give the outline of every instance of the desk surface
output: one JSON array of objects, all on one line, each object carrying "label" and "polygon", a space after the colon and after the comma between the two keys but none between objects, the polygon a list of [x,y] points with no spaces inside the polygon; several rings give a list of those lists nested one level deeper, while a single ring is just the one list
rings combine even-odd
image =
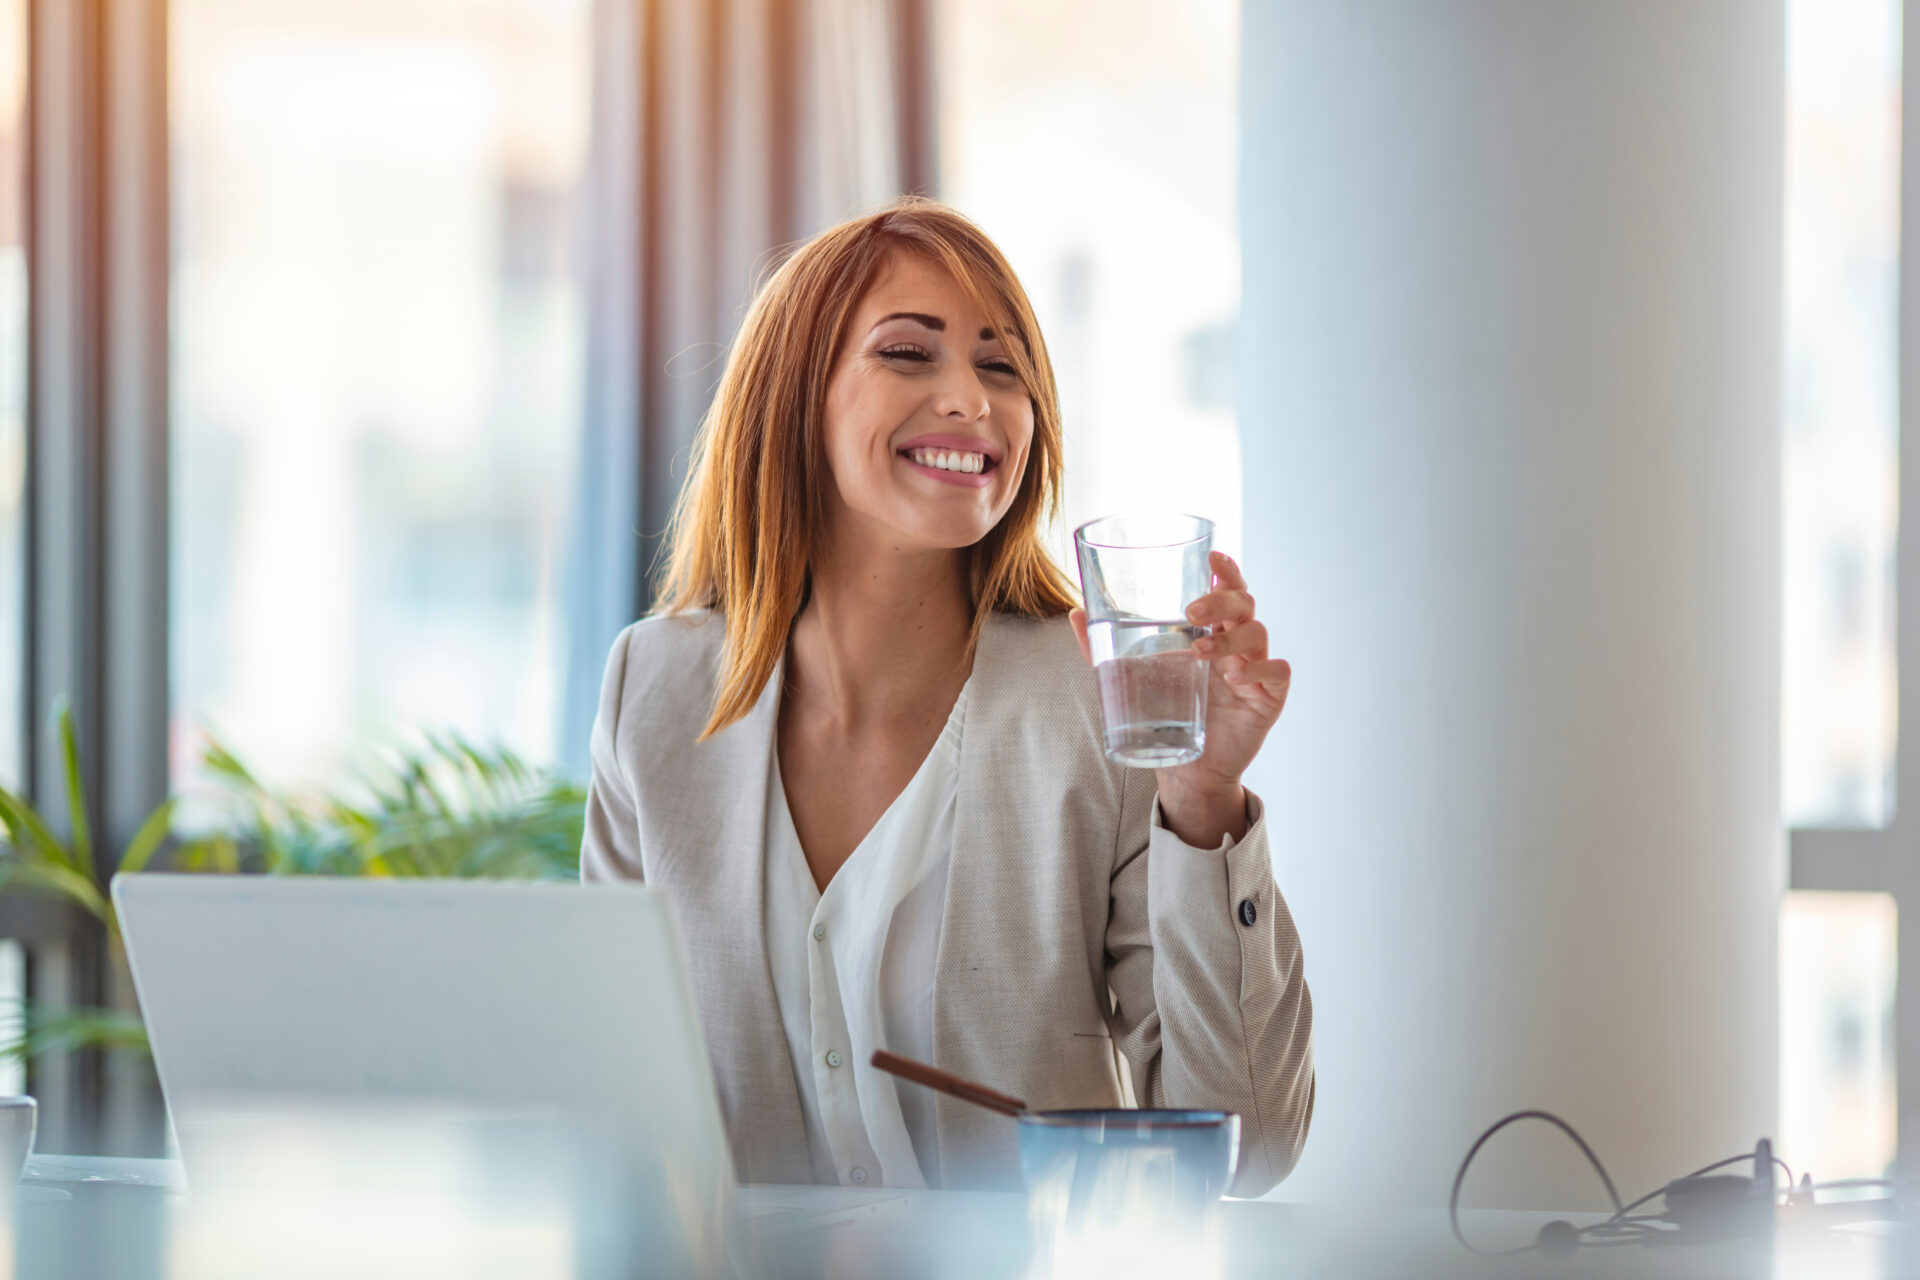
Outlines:
[{"label": "desk surface", "polygon": [[[1920,1222],[1908,1228],[1782,1231],[1769,1247],[1754,1241],[1712,1246],[1589,1250],[1572,1259],[1474,1257],[1455,1243],[1444,1210],[1230,1202],[1222,1204],[1212,1237],[1163,1264],[1132,1249],[1123,1260],[1086,1258],[1059,1271],[1109,1280],[1124,1272],[1222,1280],[1290,1275],[1328,1275],[1350,1280],[1381,1278],[1565,1277],[1569,1280],[1653,1279],[1920,1280]],[[862,1191],[835,1188],[749,1187],[743,1193],[751,1251],[758,1271],[773,1280],[927,1276],[986,1280],[1033,1275],[1026,1201],[1020,1194]],[[86,1276],[100,1280],[185,1280],[168,1262],[169,1226],[189,1203],[175,1161],[36,1156],[28,1167],[28,1182],[72,1191],[70,1202],[22,1205],[16,1227],[21,1280]],[[1468,1237],[1487,1247],[1527,1242],[1551,1214],[1478,1211],[1462,1214]]]},{"label": "desk surface", "polygon": [[[1106,1264],[1060,1268],[1065,1274],[1107,1278],[1118,1274],[1173,1275],[1209,1280],[1308,1275],[1357,1280],[1529,1277],[1734,1280],[1748,1276],[1770,1280],[1875,1280],[1920,1277],[1920,1258],[1908,1237],[1875,1230],[1784,1232],[1769,1246],[1755,1242],[1696,1247],[1590,1249],[1571,1259],[1477,1257],[1460,1248],[1444,1210],[1229,1202],[1221,1205],[1216,1251],[1189,1252],[1175,1266],[1142,1259],[1132,1271]],[[839,1225],[785,1232],[785,1240],[760,1232],[775,1248],[760,1254],[766,1273],[781,1280],[833,1276],[1021,1277],[1030,1274],[1025,1198],[1015,1194],[916,1192],[904,1194],[907,1203]],[[1467,1235],[1483,1248],[1527,1243],[1553,1214],[1477,1211],[1461,1215]],[[831,1188],[810,1190],[825,1203],[841,1196]]]}]

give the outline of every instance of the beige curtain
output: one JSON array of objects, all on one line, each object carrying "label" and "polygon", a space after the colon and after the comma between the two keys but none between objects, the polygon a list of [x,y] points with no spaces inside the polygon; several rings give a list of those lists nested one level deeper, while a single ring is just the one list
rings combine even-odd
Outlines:
[{"label": "beige curtain", "polygon": [[688,446],[724,364],[725,352],[757,279],[788,245],[906,191],[933,193],[935,158],[928,30],[932,0],[598,0],[595,16],[593,151],[583,236],[587,266],[587,386],[569,576],[562,736],[567,764],[581,777],[603,660],[615,633],[649,606],[648,579],[672,505],[685,476]]}]

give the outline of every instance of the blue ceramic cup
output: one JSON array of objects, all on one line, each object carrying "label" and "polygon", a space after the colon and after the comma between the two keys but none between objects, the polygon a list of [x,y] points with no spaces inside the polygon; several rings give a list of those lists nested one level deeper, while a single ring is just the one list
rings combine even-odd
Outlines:
[{"label": "blue ceramic cup", "polygon": [[1240,1117],[1223,1111],[1111,1109],[1031,1112],[1018,1117],[1018,1145],[1022,1176],[1037,1216],[1073,1232],[1096,1227],[1102,1222],[1176,1221],[1198,1218],[1229,1189],[1236,1169],[1240,1134]]}]

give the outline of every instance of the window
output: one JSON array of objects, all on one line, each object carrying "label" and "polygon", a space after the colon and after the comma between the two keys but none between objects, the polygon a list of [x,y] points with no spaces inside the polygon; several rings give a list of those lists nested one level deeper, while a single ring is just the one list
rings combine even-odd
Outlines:
[{"label": "window", "polygon": [[1881,827],[1892,815],[1890,782],[1896,733],[1893,627],[1894,542],[1897,525],[1897,332],[1900,68],[1899,5],[1892,0],[1793,0],[1789,5],[1786,309],[1783,775],[1786,814],[1791,825]]},{"label": "window", "polygon": [[1067,0],[1040,6],[1013,0],[948,0],[939,13],[941,196],[976,220],[1006,253],[1034,301],[1060,384],[1066,439],[1064,520],[1053,536],[1063,565],[1072,527],[1090,518],[1124,511],[1181,510],[1216,521],[1216,546],[1236,554],[1240,544],[1239,440],[1234,407],[1233,353],[1240,273],[1237,215],[1237,82],[1239,9],[1236,0],[1205,0],[1174,6],[1143,1]]},{"label": "window", "polygon": [[205,729],[274,780],[340,782],[371,747],[424,730],[454,730],[548,763],[555,755],[563,632],[558,581],[576,444],[582,362],[574,213],[586,158],[590,0],[385,0],[376,6],[324,0],[175,0],[171,12],[174,235],[171,752],[174,785],[191,787]]},{"label": "window", "polygon": [[1897,926],[1895,902],[1888,894],[1802,892],[1791,894],[1781,916],[1780,1150],[1797,1171],[1805,1167],[1819,1180],[1853,1176],[1880,1176],[1894,1161],[1897,1125],[1892,1010]]},{"label": "window", "polygon": [[[1897,728],[1894,609],[1898,507],[1898,334],[1901,71],[1901,7],[1897,0],[1789,0],[1786,232],[1786,383],[1784,400],[1783,804],[1795,837],[1795,883],[1821,883],[1808,835],[1838,835],[1834,849],[1879,847],[1883,867],[1912,855],[1883,838],[1896,806],[1892,780]],[[1897,938],[1897,905],[1887,892],[1790,892],[1780,917],[1781,1151],[1819,1179],[1883,1174],[1896,1147],[1896,1066],[1892,1050]],[[1846,887],[1889,890],[1887,883]]]},{"label": "window", "polygon": [[0,0],[0,786],[17,787],[22,783],[24,712],[24,513],[27,340],[27,278],[25,248],[25,201],[27,53],[26,0]]}]

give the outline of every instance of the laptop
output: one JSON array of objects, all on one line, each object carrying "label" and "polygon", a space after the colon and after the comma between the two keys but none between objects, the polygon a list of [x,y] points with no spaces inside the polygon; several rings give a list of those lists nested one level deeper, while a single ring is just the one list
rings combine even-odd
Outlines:
[{"label": "laptop", "polygon": [[258,1150],[285,1153],[289,1128],[348,1141],[398,1131],[433,1134],[462,1119],[481,1134],[525,1134],[531,1117],[563,1134],[582,1163],[618,1186],[598,1192],[625,1244],[662,1263],[680,1256],[691,1272],[729,1271],[737,1219],[734,1172],[678,935],[665,901],[645,887],[141,873],[116,877],[111,887],[156,1065],[190,1185],[199,1187],[248,1131],[272,1139]]}]

